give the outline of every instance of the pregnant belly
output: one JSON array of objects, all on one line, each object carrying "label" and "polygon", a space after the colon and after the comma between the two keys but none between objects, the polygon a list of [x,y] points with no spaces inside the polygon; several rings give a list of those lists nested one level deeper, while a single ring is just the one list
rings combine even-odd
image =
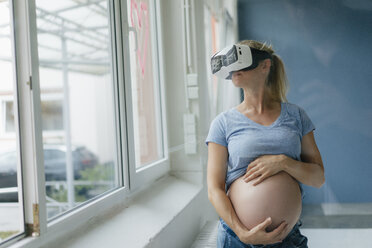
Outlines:
[{"label": "pregnant belly", "polygon": [[247,183],[243,181],[242,176],[233,182],[229,189],[228,195],[231,201],[237,215],[241,222],[249,229],[264,221],[267,217],[271,217],[273,223],[265,230],[271,231],[280,225],[283,220],[290,224],[286,234],[288,234],[298,220],[300,216],[302,208],[301,195],[300,189],[297,181],[286,172],[281,172],[266,179],[255,187],[253,184],[258,178],[252,180]]}]

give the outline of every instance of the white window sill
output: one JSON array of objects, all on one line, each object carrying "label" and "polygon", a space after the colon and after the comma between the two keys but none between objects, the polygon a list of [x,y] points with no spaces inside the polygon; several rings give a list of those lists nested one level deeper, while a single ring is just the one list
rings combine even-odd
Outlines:
[{"label": "white window sill", "polygon": [[[88,247],[92,248],[97,247],[119,247],[122,245],[126,247],[144,247],[148,245],[162,232],[185,208],[202,190],[203,186],[190,183],[172,176],[167,176],[154,183],[151,187],[137,194],[123,207],[110,213],[104,213],[105,219],[99,218],[95,221],[88,221],[77,229],[72,226],[68,234],[51,241],[49,237],[31,238],[27,238],[15,244],[11,247],[66,247],[75,248]],[[48,234],[43,235],[48,237]]]}]

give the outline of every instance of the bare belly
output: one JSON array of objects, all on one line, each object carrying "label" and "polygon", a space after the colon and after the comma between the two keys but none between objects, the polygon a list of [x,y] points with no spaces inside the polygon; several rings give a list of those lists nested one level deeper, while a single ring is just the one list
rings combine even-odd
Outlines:
[{"label": "bare belly", "polygon": [[297,181],[286,172],[281,172],[266,179],[258,185],[254,186],[253,185],[257,178],[246,183],[241,177],[234,181],[230,187],[228,194],[236,213],[241,222],[249,229],[264,221],[267,217],[271,217],[273,223],[265,230],[271,231],[280,225],[281,221],[286,221],[289,225],[287,233],[291,230],[298,220],[300,216],[302,208],[301,195],[300,189]]}]

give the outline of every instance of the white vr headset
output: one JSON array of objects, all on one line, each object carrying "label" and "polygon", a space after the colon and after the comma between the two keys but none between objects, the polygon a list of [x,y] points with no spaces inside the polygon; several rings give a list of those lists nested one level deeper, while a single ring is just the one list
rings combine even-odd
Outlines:
[{"label": "white vr headset", "polygon": [[269,58],[271,59],[272,57],[268,52],[253,48],[249,47],[248,45],[238,44],[234,44],[223,49],[212,56],[211,61],[211,67],[212,73],[218,77],[225,79],[231,79],[233,72],[243,70],[245,71],[253,69],[257,67],[260,61]]}]

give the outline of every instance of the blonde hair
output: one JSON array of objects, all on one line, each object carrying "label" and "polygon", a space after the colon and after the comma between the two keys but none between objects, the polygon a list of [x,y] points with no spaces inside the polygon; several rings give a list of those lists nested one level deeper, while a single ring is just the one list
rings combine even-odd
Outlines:
[{"label": "blonde hair", "polygon": [[248,45],[249,47],[268,52],[272,57],[272,61],[270,71],[267,80],[266,85],[271,98],[274,101],[287,102],[286,96],[289,86],[288,81],[285,70],[284,63],[278,55],[274,53],[272,46],[267,44],[252,40],[244,40],[239,42],[239,44]]}]

